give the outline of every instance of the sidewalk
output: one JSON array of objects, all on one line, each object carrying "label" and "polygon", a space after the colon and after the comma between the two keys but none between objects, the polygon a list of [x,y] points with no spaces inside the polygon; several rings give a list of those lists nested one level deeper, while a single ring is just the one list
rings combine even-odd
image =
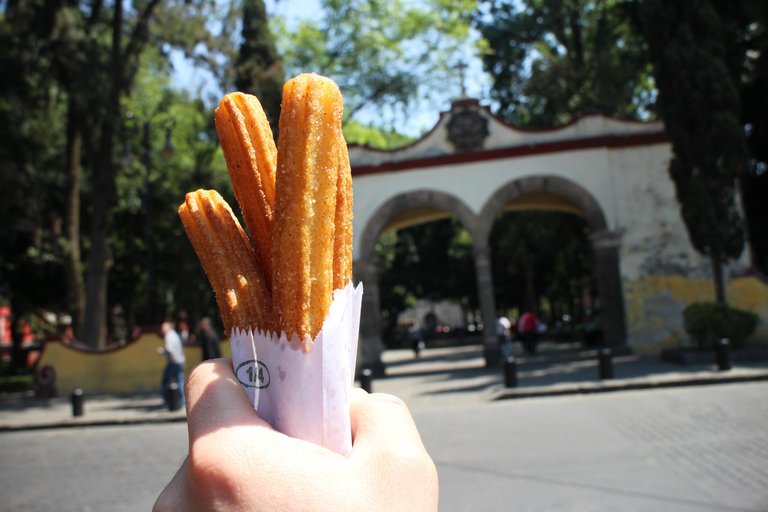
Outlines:
[{"label": "sidewalk", "polygon": [[[616,391],[648,388],[768,380],[768,361],[734,364],[732,370],[720,372],[712,365],[681,365],[660,361],[657,356],[621,356],[613,358],[613,379],[599,381],[598,363],[595,350],[585,350],[575,346],[542,343],[537,357],[518,357],[517,369],[518,387],[504,388],[502,368],[486,368],[481,345],[425,349],[417,359],[413,351],[404,349],[386,351],[382,357],[388,376],[373,381],[373,391],[393,394],[403,399],[412,411],[466,407],[479,403],[505,399]],[[186,421],[184,408],[173,413],[164,408],[159,395],[102,395],[85,397],[83,416],[73,418],[70,398],[39,399],[26,395],[0,396],[0,431],[178,421]]]}]

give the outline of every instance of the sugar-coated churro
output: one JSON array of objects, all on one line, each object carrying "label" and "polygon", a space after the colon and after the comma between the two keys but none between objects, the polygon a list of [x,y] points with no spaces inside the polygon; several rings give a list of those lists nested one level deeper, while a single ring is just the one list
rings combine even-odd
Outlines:
[{"label": "sugar-coated churro", "polygon": [[254,252],[242,228],[227,204],[216,191],[199,190],[186,195],[185,203],[180,206],[179,213],[191,242],[214,289],[226,331],[230,333],[233,327],[256,330],[270,330],[272,326],[272,307],[269,289],[258,268]]},{"label": "sugar-coated churro", "polygon": [[293,79],[284,86],[280,124],[280,134],[276,180],[276,217],[273,234],[273,296],[278,330],[286,333],[289,338],[296,334],[302,339],[313,339],[319,331],[332,301],[333,283],[333,256],[334,252],[339,152],[337,148],[341,126],[342,99],[337,86],[333,82],[318,75],[304,74]]},{"label": "sugar-coated churro", "polygon": [[190,193],[179,211],[188,234],[214,289],[228,335],[235,328],[269,330],[300,341],[306,351],[322,327],[333,299],[333,290],[344,288],[352,278],[352,181],[346,143],[341,129],[342,95],[333,80],[314,74],[302,74],[285,84],[280,122],[280,141],[276,151],[262,107],[254,97],[238,93],[227,95],[216,110],[216,124],[235,193],[242,210],[251,244],[230,209],[217,193],[208,190]]},{"label": "sugar-coated churro", "polygon": [[271,278],[273,214],[275,188],[275,169],[277,150],[267,118],[257,97],[237,92],[224,97],[215,111],[216,126],[236,197],[241,209],[259,265],[271,288]]}]

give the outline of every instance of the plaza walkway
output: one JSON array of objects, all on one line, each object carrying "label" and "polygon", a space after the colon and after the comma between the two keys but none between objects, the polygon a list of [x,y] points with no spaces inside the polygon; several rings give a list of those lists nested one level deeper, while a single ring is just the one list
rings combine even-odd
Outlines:
[{"label": "plaza walkway", "polygon": [[[768,361],[734,364],[731,370],[721,372],[712,364],[680,365],[662,361],[656,356],[629,355],[613,357],[613,380],[599,380],[597,352],[574,345],[542,343],[536,357],[519,356],[517,366],[518,387],[504,388],[502,368],[486,368],[481,345],[475,345],[425,349],[417,358],[412,350],[401,349],[385,351],[382,358],[386,366],[387,377],[373,380],[372,391],[390,393],[402,398],[413,412],[469,406],[498,400],[529,397],[618,391],[648,388],[768,380]],[[40,399],[24,394],[0,396],[0,431],[94,425],[109,425],[185,421],[185,410],[171,412],[164,408],[159,395],[105,395],[85,396],[83,416],[73,417],[70,397]]]}]

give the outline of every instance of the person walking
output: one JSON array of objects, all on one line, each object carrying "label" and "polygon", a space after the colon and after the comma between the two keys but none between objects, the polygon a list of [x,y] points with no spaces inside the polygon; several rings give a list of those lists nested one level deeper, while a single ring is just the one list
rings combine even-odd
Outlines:
[{"label": "person walking", "polygon": [[178,333],[176,332],[174,322],[166,319],[161,326],[161,332],[164,338],[164,348],[158,348],[158,354],[166,356],[167,363],[162,375],[161,388],[165,405],[169,407],[167,392],[168,387],[171,382],[176,382],[179,388],[181,405],[185,404],[184,395],[184,376],[185,356],[183,343]]},{"label": "person walking", "polygon": [[201,331],[202,360],[216,359],[221,357],[220,344],[220,338],[212,326],[210,318],[205,317],[201,321],[200,325]]},{"label": "person walking", "polygon": [[539,321],[534,312],[526,311],[520,318],[518,322],[518,329],[520,333],[521,339],[526,350],[531,355],[535,355],[537,351],[538,331],[538,327]]},{"label": "person walking", "polygon": [[505,316],[501,310],[498,310],[495,325],[497,339],[499,344],[499,348],[502,360],[503,362],[511,353],[511,346],[510,333],[512,325],[509,319]]}]

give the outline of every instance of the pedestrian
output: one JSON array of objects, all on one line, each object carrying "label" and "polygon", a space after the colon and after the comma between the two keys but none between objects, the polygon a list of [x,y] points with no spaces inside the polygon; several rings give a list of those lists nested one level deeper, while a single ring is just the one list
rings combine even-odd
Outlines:
[{"label": "pedestrian", "polygon": [[183,344],[180,336],[175,330],[175,326],[173,320],[167,319],[161,324],[161,332],[164,337],[164,348],[158,348],[158,353],[167,357],[167,363],[162,375],[161,388],[165,405],[169,405],[168,401],[167,390],[171,382],[175,382],[178,385],[180,394],[180,403],[184,405],[184,374],[185,356]]},{"label": "pedestrian", "polygon": [[531,355],[535,355],[537,351],[538,331],[539,321],[534,312],[527,311],[518,319],[518,330],[527,353]]},{"label": "pedestrian", "polygon": [[504,315],[502,310],[498,310],[495,325],[497,338],[502,361],[507,359],[507,358],[511,353],[511,346],[510,333],[512,325],[509,319]]},{"label": "pedestrian", "polygon": [[[188,314],[184,311],[179,312],[178,332],[184,345],[190,341],[190,336],[188,320]],[[191,337],[194,338],[194,335]]]},{"label": "pedestrian", "polygon": [[201,338],[202,360],[216,359],[221,357],[220,344],[220,338],[212,326],[210,318],[206,317],[201,320],[200,326],[201,330]]}]

